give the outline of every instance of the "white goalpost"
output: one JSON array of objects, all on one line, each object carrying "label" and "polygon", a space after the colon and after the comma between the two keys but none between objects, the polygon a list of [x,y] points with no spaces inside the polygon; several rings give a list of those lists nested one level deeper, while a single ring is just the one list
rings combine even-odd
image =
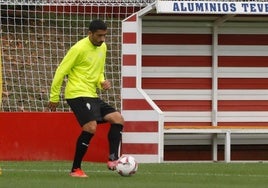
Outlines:
[{"label": "white goalpost", "polygon": [[[102,19],[107,23],[109,31],[107,38],[108,52],[107,56],[106,77],[112,81],[113,86],[111,90],[100,94],[105,100],[118,109],[120,109],[120,91],[121,41],[121,20],[127,17],[152,2],[148,0],[131,1],[129,0],[121,0],[113,1],[109,0],[103,1],[89,0],[81,1],[59,0],[55,1],[45,0],[0,0],[0,7],[1,16],[0,25],[0,40],[2,44],[1,50],[2,62],[2,103],[0,111],[44,111],[48,102],[50,86],[56,68],[69,48],[77,41],[87,35],[90,20],[97,18]],[[58,111],[70,111],[68,106],[61,95],[62,101]]]}]

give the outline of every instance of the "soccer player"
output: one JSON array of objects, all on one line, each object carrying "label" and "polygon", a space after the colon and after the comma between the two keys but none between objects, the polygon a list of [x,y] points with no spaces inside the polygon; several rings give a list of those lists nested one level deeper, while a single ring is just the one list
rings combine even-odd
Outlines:
[{"label": "soccer player", "polygon": [[121,133],[123,128],[124,120],[121,114],[114,108],[98,97],[97,89],[109,90],[111,86],[110,80],[105,79],[104,73],[106,57],[107,47],[105,43],[105,39],[107,32],[107,25],[101,20],[93,20],[89,26],[88,36],[82,39],[72,46],[67,53],[56,70],[51,86],[50,97],[48,106],[51,111],[55,111],[60,99],[59,99],[62,83],[65,77],[68,79],[65,90],[65,99],[75,115],[82,129],[80,135],[77,140],[73,164],[70,174],[73,177],[88,177],[85,172],[81,168],[81,163],[89,145],[90,141],[94,135],[98,123],[105,121],[110,123],[111,125],[108,135],[109,147],[109,155],[107,165],[108,169],[115,170],[115,166],[117,165],[119,147],[121,139]]}]

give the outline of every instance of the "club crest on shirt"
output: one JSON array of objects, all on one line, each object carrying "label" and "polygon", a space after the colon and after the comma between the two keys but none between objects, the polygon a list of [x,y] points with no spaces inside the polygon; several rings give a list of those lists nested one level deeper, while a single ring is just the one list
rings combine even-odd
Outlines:
[{"label": "club crest on shirt", "polygon": [[90,111],[91,107],[90,103],[86,103],[87,108],[88,108]]}]

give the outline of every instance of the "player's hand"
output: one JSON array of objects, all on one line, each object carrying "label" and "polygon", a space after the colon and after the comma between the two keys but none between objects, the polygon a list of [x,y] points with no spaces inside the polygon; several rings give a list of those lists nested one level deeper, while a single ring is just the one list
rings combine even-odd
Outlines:
[{"label": "player's hand", "polygon": [[57,105],[58,107],[59,102],[49,102],[48,107],[51,111],[56,111]]},{"label": "player's hand", "polygon": [[109,80],[106,80],[102,82],[101,85],[104,90],[107,90],[111,88],[111,84]]}]

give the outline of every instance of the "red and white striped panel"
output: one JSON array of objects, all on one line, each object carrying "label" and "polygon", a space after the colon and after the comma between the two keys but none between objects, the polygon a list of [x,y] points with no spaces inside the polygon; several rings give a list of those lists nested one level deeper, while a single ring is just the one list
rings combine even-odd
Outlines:
[{"label": "red and white striped panel", "polygon": [[[142,87],[158,106],[169,115],[175,114],[176,116],[169,120],[177,125],[198,125],[211,124],[212,96],[212,28],[209,24],[189,21],[188,23],[169,20],[157,21],[157,15],[155,20],[151,18],[143,22],[142,47]],[[268,47],[268,36],[267,32],[268,26],[260,23],[258,26],[253,22],[247,24],[237,22],[232,26],[226,24],[219,28],[218,43],[218,101],[218,117],[219,125],[241,125],[242,123],[268,125],[268,57],[267,53]]]},{"label": "red and white striped panel", "polygon": [[211,50],[212,38],[211,29],[202,26],[190,25],[191,23],[186,27],[178,25],[177,21],[168,21],[168,19],[163,22],[159,22],[157,16],[154,20],[145,20],[143,23],[142,44],[142,87],[145,91],[165,114],[165,123],[168,122],[168,125],[181,125],[185,126],[190,125],[211,125],[212,97],[212,55]]},{"label": "red and white striped panel", "polygon": [[139,47],[137,41],[137,32],[139,28],[138,22],[136,13],[122,22],[122,35],[123,39],[122,50],[122,88],[121,92],[122,102],[122,114],[125,120],[124,130],[122,140],[122,154],[128,154],[134,156],[138,162],[144,163],[155,162],[159,162],[160,158],[159,151],[159,133],[158,129],[159,125],[159,115],[151,106],[146,100],[144,95],[137,89],[137,78],[138,74],[137,65],[137,57],[139,53]]},{"label": "red and white striped panel", "polygon": [[268,56],[267,52],[268,48],[268,36],[267,31],[268,27],[264,24],[255,28],[250,26],[250,25],[242,30],[238,27],[231,28],[229,29],[223,28],[219,36],[219,44],[220,48],[219,53],[219,80],[218,84],[219,90],[222,93],[219,97],[219,101],[218,105],[219,111],[219,124],[230,125],[237,124],[237,125],[245,123],[251,125],[268,125],[268,98],[267,94],[268,88]]}]

